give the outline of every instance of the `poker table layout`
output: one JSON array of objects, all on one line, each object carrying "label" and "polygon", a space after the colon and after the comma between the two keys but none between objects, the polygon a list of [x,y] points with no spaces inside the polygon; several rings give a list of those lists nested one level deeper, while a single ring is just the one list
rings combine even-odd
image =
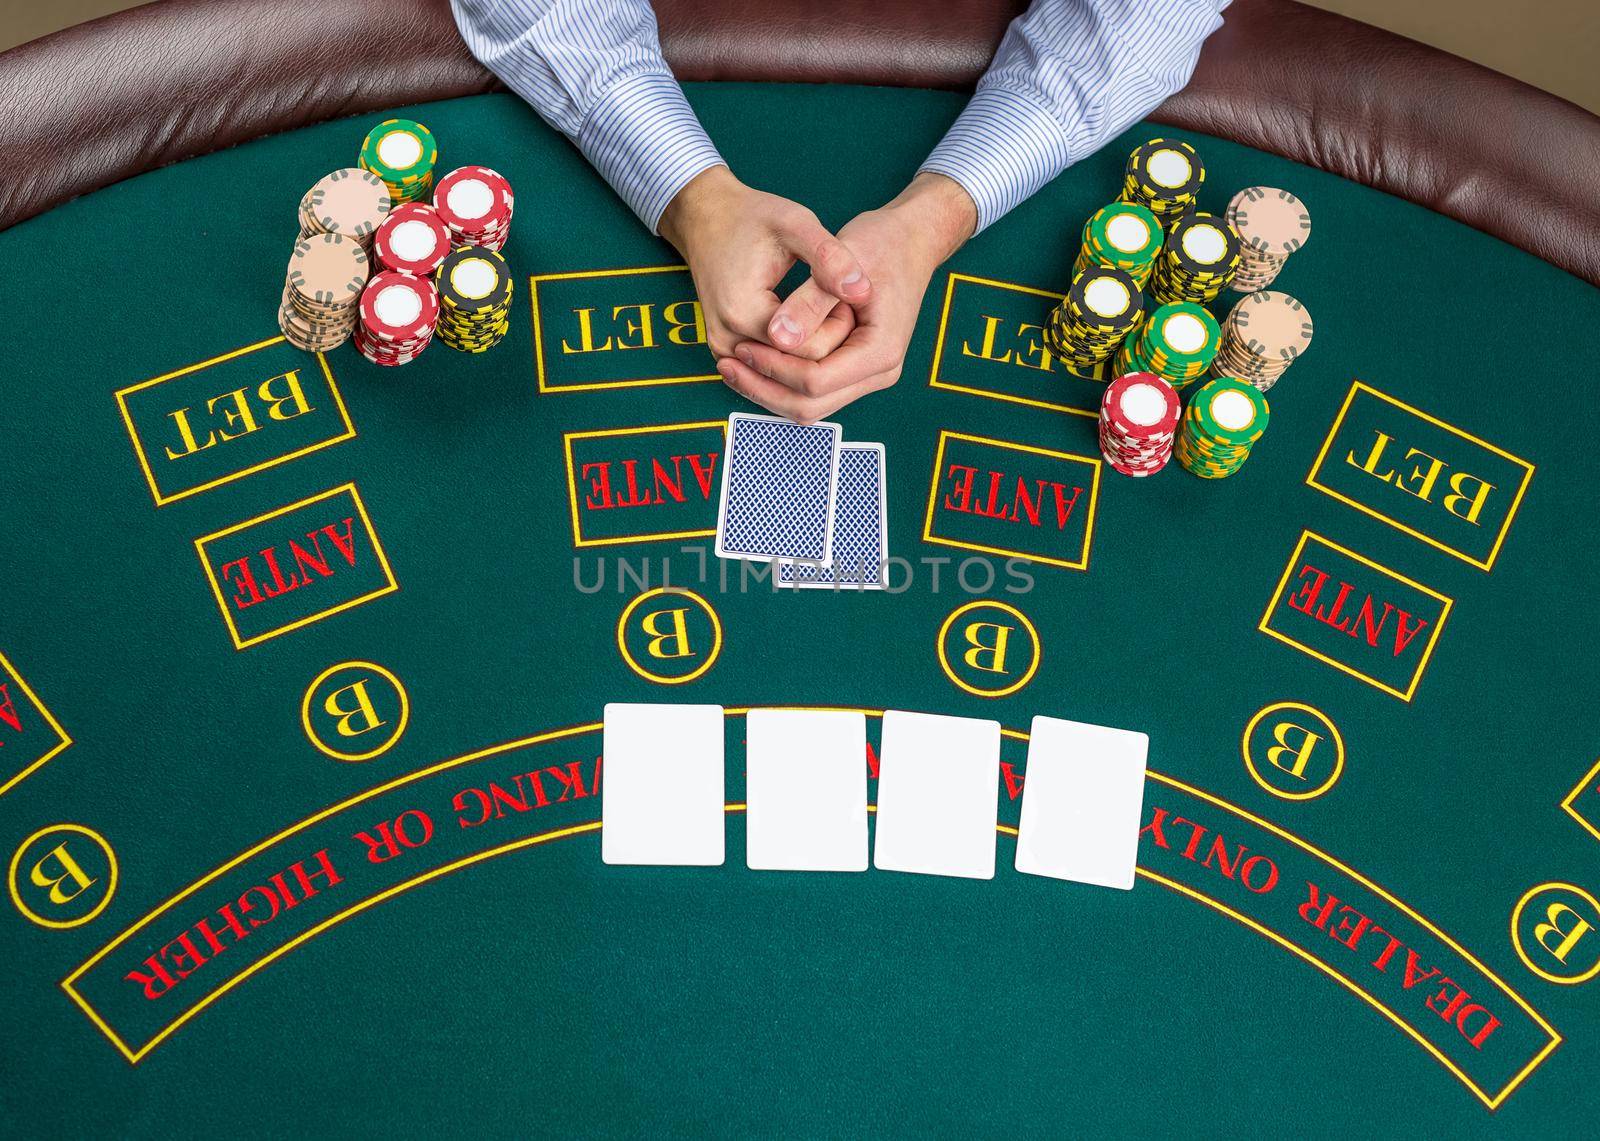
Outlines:
[{"label": "poker table layout", "polygon": [[[714,375],[689,274],[533,111],[504,91],[392,106],[289,130],[127,178],[0,231],[10,280],[0,565],[0,851],[10,870],[0,921],[0,1106],[21,1135],[324,1132],[404,1126],[492,1133],[1050,1132],[1070,1122],[1111,1133],[1276,1124],[1309,1135],[1411,1131],[1468,1135],[1570,1128],[1593,1110],[1600,1036],[1600,802],[1594,490],[1600,411],[1584,387],[1600,299],[1590,281],[1437,210],[1238,141],[1152,122],[1134,127],[968,244],[934,278],[898,384],[839,413],[845,436],[887,448],[889,590],[775,590],[763,567],[711,555],[726,419],[743,405]],[[1081,220],[1115,195],[1129,149],[1160,133],[1191,141],[1208,166],[1203,209],[1255,183],[1292,189],[1313,213],[1313,236],[1276,283],[1314,314],[1315,343],[1270,393],[1271,425],[1240,473],[1224,480],[1119,477],[1097,455],[1098,380],[1070,375],[1042,349],[1040,326],[1068,283]],[[433,347],[412,365],[383,370],[346,345],[320,357],[284,344],[273,323],[299,195],[390,113],[426,122],[450,166],[492,165],[518,193],[507,257],[518,278],[510,335],[482,356]],[[998,720],[1004,728],[997,876],[989,882],[912,875],[755,873],[744,866],[743,712],[769,706],[865,709],[872,795],[881,711],[907,709]],[[688,97],[735,171],[838,224],[895,194],[963,105],[960,93],[907,87],[689,82]],[[600,862],[600,716],[606,702],[711,702],[727,709],[727,863],[719,868],[621,868]],[[1020,874],[1012,866],[1031,718],[1038,714],[1142,730],[1151,738],[1136,886],[1124,893]]]}]

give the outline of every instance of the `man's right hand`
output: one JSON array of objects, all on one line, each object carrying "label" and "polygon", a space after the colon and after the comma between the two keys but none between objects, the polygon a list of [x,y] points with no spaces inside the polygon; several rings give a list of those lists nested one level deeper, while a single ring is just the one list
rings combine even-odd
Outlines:
[{"label": "man's right hand", "polygon": [[791,200],[747,187],[724,165],[704,170],[678,192],[661,216],[659,230],[678,250],[689,266],[704,315],[709,349],[717,359],[729,357],[741,341],[769,341],[769,327],[781,303],[774,289],[798,260],[806,263],[817,286],[839,301],[805,345],[818,358],[846,339],[856,323],[852,305],[868,301],[872,287],[855,256],[821,224],[813,212]]}]

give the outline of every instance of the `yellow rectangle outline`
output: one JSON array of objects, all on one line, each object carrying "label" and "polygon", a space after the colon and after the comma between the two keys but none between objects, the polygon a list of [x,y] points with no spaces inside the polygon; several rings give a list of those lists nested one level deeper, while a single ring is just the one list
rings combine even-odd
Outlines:
[{"label": "yellow rectangle outline", "polygon": [[721,428],[725,446],[727,421],[716,420],[664,425],[653,425],[630,428],[569,432],[563,434],[563,447],[569,494],[570,515],[573,529],[574,546],[578,548],[605,546],[631,542],[661,541],[710,537],[715,535],[715,528],[702,530],[608,537],[603,539],[583,539],[581,531],[572,444],[577,439],[638,435],[664,431]]},{"label": "yellow rectangle outline", "polygon": [[1592,823],[1573,808],[1573,804],[1577,798],[1594,779],[1600,775],[1600,761],[1597,761],[1577,783],[1560,803],[1560,807],[1596,839],[1600,841],[1600,830]]},{"label": "yellow rectangle outline", "polygon": [[556,273],[530,276],[529,291],[535,357],[537,390],[541,394],[556,394],[704,382],[722,380],[718,373],[699,375],[549,386],[547,382],[537,289],[539,282],[546,281],[626,276],[668,272],[688,272],[688,266],[674,265]]},{"label": "yellow rectangle outline", "polygon": [[[1098,492],[1102,465],[1100,459],[941,429],[936,450],[931,488],[922,536],[924,542],[983,553],[1021,558],[1027,561],[1077,570],[1087,570],[1092,547],[1092,537],[1097,511]],[[1074,562],[935,536],[932,532],[933,518],[946,443],[953,439],[1088,464],[1092,467],[1091,497],[1081,560]]]},{"label": "yellow rectangle outline", "polygon": [[357,434],[334,379],[325,354],[315,353],[345,429],[342,434],[309,444],[294,451],[262,461],[254,465],[170,495],[162,494],[126,403],[127,395],[258,350],[285,342],[286,337],[279,335],[118,390],[114,394],[141,468],[158,507],[195,495],[329,446],[355,438]]},{"label": "yellow rectangle outline", "polygon": [[[1536,469],[1535,465],[1505,450],[1358,380],[1354,381],[1305,480],[1306,485],[1482,570],[1491,571]],[[1365,392],[1435,426],[1458,436],[1525,469],[1526,473],[1519,486],[1486,561],[1478,559],[1385,514],[1375,508],[1351,498],[1320,483],[1316,479],[1334,440],[1358,391]]]},{"label": "yellow rectangle outline", "polygon": [[[236,649],[240,651],[395,591],[399,589],[391,568],[355,483],[352,481],[198,538],[193,542]],[[381,588],[245,640],[241,640],[205,550],[206,543],[241,531],[317,502],[334,497],[349,491],[388,584]]]},{"label": "yellow rectangle outline", "polygon": [[1097,419],[1099,410],[1086,410],[1064,405],[939,381],[939,374],[948,322],[956,281],[961,281],[1036,295],[1054,299],[1059,303],[1065,296],[1055,292],[1018,284],[953,272],[949,272],[936,338],[929,380],[929,387]]},{"label": "yellow rectangle outline", "polygon": [[[599,829],[597,820],[513,841],[463,858],[400,883],[320,923],[272,951],[190,1008],[139,1048],[131,1048],[72,985],[114,949],[180,901],[267,848],[358,803],[430,775],[514,749],[598,731],[599,723],[573,726],[503,743],[431,765],[352,796],[274,834],[183,889],[124,931],[63,979],[60,986],[131,1064],[137,1065],[148,1053],[207,1006],[288,951],[348,917],[419,884],[507,852]],[[1227,904],[1141,866],[1135,872],[1191,898],[1245,925],[1318,969],[1372,1007],[1428,1052],[1492,1112],[1564,1041],[1561,1035],[1520,995],[1442,929],[1385,888],[1318,847],[1255,814],[1175,778],[1150,769],[1146,776],[1235,814],[1324,861],[1378,895],[1440,939],[1509,997],[1551,1038],[1496,1094],[1491,1095],[1392,1008],[1332,965]],[[1028,733],[1002,728],[1001,735],[1026,742]],[[1017,829],[997,823],[997,832],[1015,837]],[[727,708],[724,716],[747,715],[748,708]],[[882,717],[883,710],[849,709],[870,716]],[[745,811],[745,804],[727,804],[726,811]]]},{"label": "yellow rectangle outline", "polygon": [[18,772],[0,783],[0,795],[3,795],[72,744],[72,740],[49,710],[5,654],[0,652],[0,666],[10,678],[16,682],[19,688],[58,737],[58,743]]},{"label": "yellow rectangle outline", "polygon": [[[1364,682],[1409,703],[1417,688],[1453,606],[1453,599],[1307,529],[1302,534],[1290,556],[1258,627],[1260,631]],[[1324,654],[1272,628],[1268,624],[1308,539],[1315,539],[1329,548],[1443,603],[1443,607],[1407,689],[1403,692],[1348,665]]]}]

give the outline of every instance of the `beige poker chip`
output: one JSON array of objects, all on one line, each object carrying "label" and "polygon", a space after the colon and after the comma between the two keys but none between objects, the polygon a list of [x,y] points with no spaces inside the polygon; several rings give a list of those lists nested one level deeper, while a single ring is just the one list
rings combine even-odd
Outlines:
[{"label": "beige poker chip", "polygon": [[388,215],[392,202],[388,186],[375,174],[357,167],[338,169],[320,179],[302,199],[299,210],[302,232],[343,234],[367,242]]},{"label": "beige poker chip", "polygon": [[1293,362],[1310,346],[1313,335],[1313,323],[1309,311],[1296,299],[1285,293],[1274,291],[1250,293],[1239,301],[1227,318],[1225,338],[1234,340],[1254,357]]},{"label": "beige poker chip", "polygon": [[356,302],[367,281],[370,269],[366,251],[358,240],[327,232],[297,241],[289,262],[287,281],[297,294],[309,301],[337,307]]},{"label": "beige poker chip", "polygon": [[1234,227],[1246,247],[1273,258],[1285,258],[1303,246],[1312,231],[1310,213],[1299,198],[1290,192],[1272,187],[1257,186],[1243,189],[1234,196],[1227,207],[1225,216]]}]

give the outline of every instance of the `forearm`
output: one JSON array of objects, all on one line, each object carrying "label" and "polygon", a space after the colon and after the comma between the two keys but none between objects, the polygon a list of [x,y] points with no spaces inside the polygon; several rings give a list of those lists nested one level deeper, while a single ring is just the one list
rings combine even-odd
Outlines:
[{"label": "forearm", "polygon": [[724,240],[726,230],[736,219],[731,205],[743,186],[725,165],[715,165],[688,180],[664,208],[659,219],[658,233],[667,240],[687,259],[691,260],[704,248]]},{"label": "forearm", "polygon": [[454,15],[470,51],[552,125],[566,134],[653,232],[668,201],[698,173],[722,162],[662,57],[654,14],[647,0],[452,0]]},{"label": "forearm", "polygon": [[1033,193],[1068,166],[1103,145],[1187,82],[1205,38],[1221,24],[1219,12],[1227,0],[1036,0],[1027,12],[1012,22],[973,99],[921,169],[941,173],[960,183],[975,200],[980,231]]},{"label": "forearm", "polygon": [[898,196],[882,208],[902,221],[906,231],[908,252],[929,274],[952,255],[976,232],[978,220],[977,206],[971,194],[958,182],[940,173],[925,170],[919,173]]}]

